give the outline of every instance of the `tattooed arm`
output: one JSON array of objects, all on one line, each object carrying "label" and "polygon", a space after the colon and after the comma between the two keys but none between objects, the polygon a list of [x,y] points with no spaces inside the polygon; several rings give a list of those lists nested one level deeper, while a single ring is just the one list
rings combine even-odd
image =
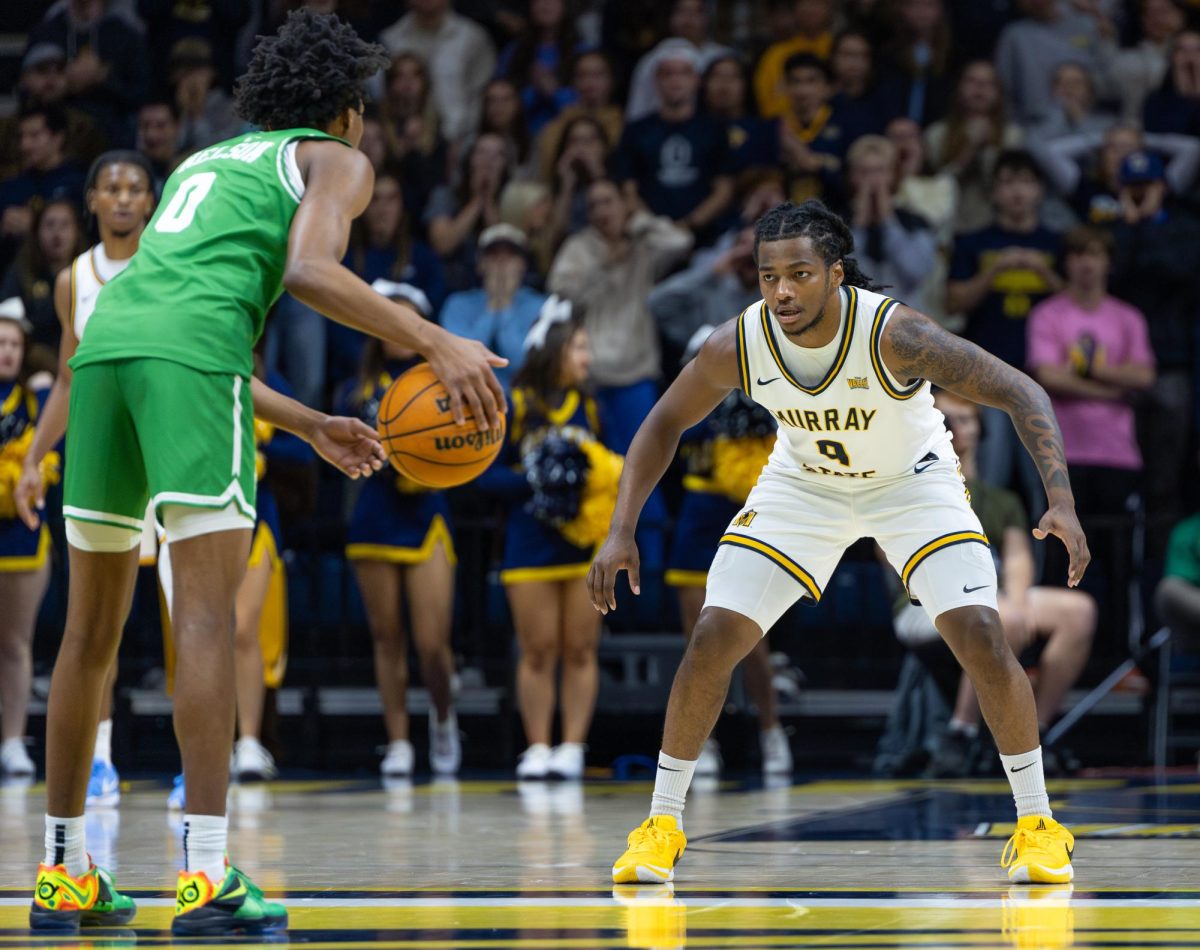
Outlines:
[{"label": "tattooed arm", "polygon": [[881,350],[885,365],[900,382],[921,378],[974,402],[1007,411],[1022,442],[1039,469],[1050,507],[1033,533],[1041,541],[1052,533],[1062,540],[1070,556],[1068,585],[1077,586],[1090,559],[1086,540],[1076,515],[1061,435],[1046,391],[1033,379],[971,343],[947,331],[926,316],[900,305],[889,319],[882,335]]}]

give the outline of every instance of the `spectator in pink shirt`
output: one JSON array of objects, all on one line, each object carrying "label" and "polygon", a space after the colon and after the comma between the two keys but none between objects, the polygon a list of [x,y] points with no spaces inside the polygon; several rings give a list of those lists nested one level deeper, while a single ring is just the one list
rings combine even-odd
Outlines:
[{"label": "spectator in pink shirt", "polygon": [[[1127,500],[1138,488],[1143,464],[1136,437],[1134,410],[1129,398],[1155,384],[1155,362],[1145,318],[1139,310],[1107,293],[1113,243],[1109,232],[1084,225],[1068,233],[1064,241],[1065,288],[1032,308],[1027,327],[1027,366],[1050,395],[1062,431],[1066,457],[1080,515],[1084,518],[1120,515],[1126,511]],[[1112,538],[1111,527],[1097,536],[1091,547],[1105,551],[1105,536]],[[1098,579],[1115,565],[1109,557],[1106,568],[1096,572]],[[1058,580],[1048,563],[1047,580]]]}]

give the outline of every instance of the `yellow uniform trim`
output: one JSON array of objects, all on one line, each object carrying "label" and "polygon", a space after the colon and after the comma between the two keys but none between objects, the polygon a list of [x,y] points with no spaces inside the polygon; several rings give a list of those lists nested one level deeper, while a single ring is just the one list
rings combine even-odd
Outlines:
[{"label": "yellow uniform trim", "polygon": [[665,572],[664,578],[666,585],[674,587],[705,587],[707,583],[708,571],[700,571],[676,569],[670,569]]},{"label": "yellow uniform trim", "polygon": [[737,327],[736,342],[739,373],[743,390],[749,398],[751,394],[751,386],[745,332],[745,313],[744,311],[737,317]]},{"label": "yellow uniform trim", "polygon": [[[581,395],[577,389],[571,389],[566,393],[562,404],[556,410],[544,406],[547,424],[560,427],[566,424],[579,408]],[[512,435],[511,440],[515,443],[520,441],[523,436],[524,424],[528,414],[528,401],[523,388],[513,389],[511,396],[513,407],[513,418],[510,428]],[[598,413],[594,406],[586,406],[589,422],[595,413],[598,427]]]},{"label": "yellow uniform trim", "polygon": [[808,388],[799,383],[786,367],[773,331],[772,320],[765,303],[762,304],[760,315],[766,341],[773,359],[783,376],[796,388],[810,395],[817,395],[824,391],[835,379],[846,361],[849,351],[855,325],[857,304],[857,293],[855,287],[846,287],[849,298],[846,321],[844,326],[838,355],[832,367],[823,379],[814,388]]},{"label": "yellow uniform trim", "polygon": [[913,571],[928,557],[937,551],[949,546],[970,542],[980,543],[990,547],[989,541],[984,534],[974,531],[960,531],[944,535],[929,542],[916,551],[907,561],[901,573],[902,582],[907,590]]},{"label": "yellow uniform trim", "polygon": [[682,480],[682,486],[686,491],[704,494],[715,494],[722,495],[723,493],[717,488],[713,479],[697,475],[685,475]]},{"label": "yellow uniform trim", "polygon": [[95,264],[95,252],[96,246],[93,246],[88,252],[89,263],[93,274],[96,280],[100,286],[105,285],[106,281],[100,274]]},{"label": "yellow uniform trim", "polygon": [[500,571],[500,582],[505,585],[529,582],[552,582],[573,580],[585,578],[590,567],[590,563],[516,568]]},{"label": "yellow uniform trim", "polygon": [[885,315],[897,305],[897,301],[884,297],[876,311],[873,321],[869,348],[872,366],[879,381],[888,395],[896,400],[907,400],[916,394],[926,382],[922,379],[905,389],[897,389],[890,380],[882,358],[881,347],[882,332]]},{"label": "yellow uniform trim", "polygon": [[428,561],[433,555],[436,545],[441,544],[444,548],[451,566],[457,563],[452,537],[444,518],[439,514],[434,517],[420,547],[415,548],[389,545],[364,543],[347,545],[345,552],[348,560],[365,560],[401,564],[419,564]]},{"label": "yellow uniform trim", "polygon": [[25,556],[0,557],[0,573],[12,573],[34,571],[39,570],[46,564],[50,548],[51,539],[47,526],[43,523],[40,527],[37,551],[33,555]]},{"label": "yellow uniform trim", "polygon": [[[15,412],[20,404],[25,393],[25,391],[21,385],[17,384],[13,388],[9,395],[0,406],[0,416],[6,416]],[[34,415],[36,415],[36,396],[34,399]],[[35,418],[31,417],[30,424],[33,424]],[[28,410],[28,400],[26,400],[26,407]]]},{"label": "yellow uniform trim", "polygon": [[264,558],[273,563],[278,557],[277,544],[272,531],[265,521],[260,521],[255,531],[247,567],[257,567],[262,563]]},{"label": "yellow uniform trim", "polygon": [[815,581],[808,572],[781,551],[762,541],[745,535],[726,533],[720,540],[719,544],[728,544],[745,548],[760,554],[772,561],[784,570],[805,588],[814,601],[819,601],[821,593]]}]

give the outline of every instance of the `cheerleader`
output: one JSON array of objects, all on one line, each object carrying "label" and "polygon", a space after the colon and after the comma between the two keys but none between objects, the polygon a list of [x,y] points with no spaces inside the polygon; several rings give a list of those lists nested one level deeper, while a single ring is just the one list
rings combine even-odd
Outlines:
[{"label": "cheerleader", "polygon": [[[525,342],[525,362],[514,378],[506,443],[498,459],[480,480],[480,487],[509,500],[501,581],[506,588],[520,650],[517,674],[517,701],[528,745],[516,769],[518,779],[581,778],[584,767],[584,750],[598,691],[597,652],[601,624],[584,582],[595,548],[609,522],[604,516],[596,542],[585,545],[570,542],[561,530],[534,516],[529,503],[537,475],[527,467],[540,445],[553,437],[581,446],[598,444],[602,431],[596,403],[587,390],[591,357],[587,332],[567,302],[551,297],[544,305]],[[550,747],[556,701],[555,672],[560,665],[557,700],[561,708],[562,743]]]},{"label": "cheerleader", "polygon": [[[704,603],[708,569],[716,553],[719,540],[739,511],[760,469],[774,435],[774,425],[768,416],[764,427],[756,417],[762,411],[736,390],[706,419],[683,434],[679,451],[684,464],[683,493],[664,580],[677,591],[683,632],[689,640]],[[767,638],[763,637],[741,664],[747,692],[758,713],[763,773],[768,774],[791,774],[793,765],[789,743],[777,717]],[[698,776],[717,777],[723,765],[717,741],[710,737],[704,745],[694,773]],[[683,362],[690,361],[713,328],[705,326],[690,340]],[[771,432],[768,440],[748,432],[756,426]],[[745,473],[731,470],[734,462],[749,463]]]},{"label": "cheerleader", "polygon": [[32,779],[35,769],[25,749],[24,738],[32,674],[31,647],[37,613],[48,584],[50,536],[45,523],[31,529],[17,517],[14,490],[51,382],[47,373],[31,378],[27,375],[26,356],[32,327],[25,318],[21,298],[12,298],[0,304],[0,604],[4,604],[0,614],[0,777]]},{"label": "cheerleader", "polygon": [[[18,507],[27,523],[37,523],[37,517],[30,508],[30,499],[41,509],[43,488],[38,470],[41,459],[61,440],[66,430],[72,376],[68,361],[74,356],[103,285],[125,270],[138,247],[143,230],[154,209],[153,171],[146,158],[136,151],[114,150],[101,154],[90,167],[85,184],[86,209],[95,222],[100,240],[59,273],[54,286],[54,305],[62,330],[58,356],[58,370],[24,467],[18,491]],[[112,807],[119,802],[119,777],[111,758],[112,694],[118,666],[114,658],[102,696],[100,717],[86,802],[90,806]],[[142,565],[153,565],[155,556],[153,517],[149,517],[142,547]]]},{"label": "cheerleader", "polygon": [[[385,779],[410,777],[415,766],[407,712],[408,662],[403,607],[406,601],[422,679],[434,706],[429,715],[430,765],[435,775],[455,775],[461,763],[461,748],[452,692],[454,670],[451,640],[456,559],[449,524],[449,509],[443,493],[423,489],[399,475],[383,473],[363,485],[352,512],[347,537],[346,556],[352,564],[365,607],[374,647],[375,674],[383,705],[388,747],[380,768]],[[365,343],[361,374],[338,394],[339,412],[359,417],[375,426],[380,400],[394,379],[420,361],[417,354],[372,338]],[[413,286],[377,279],[373,289],[391,299],[408,303],[428,318],[431,310],[425,295]]]}]

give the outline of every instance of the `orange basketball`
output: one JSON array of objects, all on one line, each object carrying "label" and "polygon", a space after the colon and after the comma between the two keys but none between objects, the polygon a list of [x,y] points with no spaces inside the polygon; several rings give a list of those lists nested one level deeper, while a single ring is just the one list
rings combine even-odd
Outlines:
[{"label": "orange basketball", "polygon": [[381,400],[377,423],[378,433],[393,466],[404,476],[417,483],[430,488],[445,488],[465,484],[478,476],[491,464],[503,445],[507,425],[483,433],[477,429],[469,407],[465,407],[467,423],[461,426],[456,424],[451,412],[448,392],[427,363],[421,363],[408,370],[394,381]]}]

